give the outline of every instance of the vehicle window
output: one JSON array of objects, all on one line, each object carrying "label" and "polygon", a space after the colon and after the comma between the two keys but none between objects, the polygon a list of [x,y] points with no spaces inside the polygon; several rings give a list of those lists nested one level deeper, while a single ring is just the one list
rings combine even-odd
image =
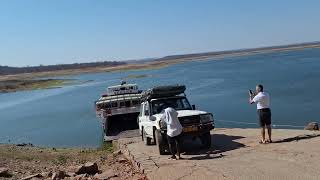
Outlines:
[{"label": "vehicle window", "polygon": [[152,102],[152,104],[153,114],[157,114],[162,112],[164,109],[169,107],[173,108],[177,110],[190,110],[192,109],[189,103],[186,98],[172,98],[170,99],[166,99],[156,100]]},{"label": "vehicle window", "polygon": [[112,107],[117,107],[118,106],[117,102],[112,102]]},{"label": "vehicle window", "polygon": [[145,116],[149,116],[150,112],[149,114],[149,107],[147,103],[146,102],[144,109],[144,114]]},{"label": "vehicle window", "polygon": [[182,98],[181,101],[182,104],[181,107],[184,107],[188,109],[188,110],[192,109],[192,108],[189,103],[187,99],[186,98]]}]

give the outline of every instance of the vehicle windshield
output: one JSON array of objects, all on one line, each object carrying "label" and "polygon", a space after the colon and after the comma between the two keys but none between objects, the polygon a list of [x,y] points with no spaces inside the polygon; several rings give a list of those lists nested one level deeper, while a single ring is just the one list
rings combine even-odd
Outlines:
[{"label": "vehicle windshield", "polygon": [[152,110],[153,114],[157,114],[162,112],[165,108],[170,107],[174,108],[176,110],[190,110],[192,109],[187,99],[185,98],[171,98],[167,99],[163,99],[157,100],[152,101]]}]

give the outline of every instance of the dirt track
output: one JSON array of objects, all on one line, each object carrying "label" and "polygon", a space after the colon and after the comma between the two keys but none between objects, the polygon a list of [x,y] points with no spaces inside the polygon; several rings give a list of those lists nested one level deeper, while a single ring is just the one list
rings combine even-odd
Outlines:
[{"label": "dirt track", "polygon": [[184,151],[183,160],[173,161],[168,160],[169,155],[161,156],[157,154],[156,146],[145,146],[139,137],[123,139],[118,141],[120,147],[127,150],[127,152],[134,161],[147,175],[150,180],[157,179],[161,180],[170,179],[174,180],[179,179],[236,179],[244,180],[257,179],[261,180],[266,179],[279,179],[298,180],[303,179],[318,180],[320,176],[320,153],[319,149],[320,145],[320,132],[300,130],[274,130],[274,143],[270,144],[259,144],[257,136],[260,130],[254,129],[219,129],[212,131],[212,147],[208,150],[201,150],[199,142],[195,142],[191,145],[184,145]]}]

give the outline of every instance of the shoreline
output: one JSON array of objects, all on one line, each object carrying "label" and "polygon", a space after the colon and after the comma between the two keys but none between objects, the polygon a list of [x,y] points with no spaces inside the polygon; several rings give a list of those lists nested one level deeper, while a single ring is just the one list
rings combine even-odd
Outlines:
[{"label": "shoreline", "polygon": [[[315,45],[309,45],[290,47],[259,50],[251,50],[240,52],[228,52],[215,55],[202,55],[200,54],[196,56],[178,58],[180,57],[174,57],[167,59],[162,58],[141,63],[137,63],[122,65],[111,67],[99,67],[78,69],[53,71],[33,73],[27,73],[11,75],[5,75],[0,77],[0,93],[6,92],[5,88],[1,88],[1,82],[5,87],[9,84],[6,82],[14,81],[21,82],[25,81],[27,82],[38,81],[40,82],[39,86],[35,87],[29,87],[28,84],[25,84],[26,87],[18,87],[8,91],[13,92],[24,90],[44,89],[49,88],[55,87],[49,84],[45,85],[42,84],[41,80],[35,80],[40,77],[44,81],[56,81],[61,87],[65,85],[65,82],[60,82],[66,80],[59,80],[58,77],[63,76],[75,75],[89,73],[104,73],[113,72],[132,71],[136,71],[158,69],[164,68],[170,66],[177,64],[189,62],[201,61],[212,60],[223,60],[223,58],[236,57],[247,56],[259,54],[278,52],[284,52],[301,50],[308,49],[320,48],[320,44]],[[50,78],[48,79],[43,79],[44,78]]]},{"label": "shoreline", "polygon": [[[167,165],[178,168],[184,167],[183,163],[204,163],[205,166],[212,167],[211,163],[227,163],[230,159],[236,163],[244,162],[243,158],[239,158],[237,154],[245,154],[251,158],[262,152],[263,147],[268,147],[268,153],[278,153],[278,147],[285,148],[282,153],[287,152],[283,155],[293,158],[297,158],[291,154],[297,151],[294,147],[299,142],[302,149],[301,142],[305,144],[309,142],[314,144],[319,142],[320,135],[320,131],[316,131],[285,129],[280,129],[274,130],[274,143],[267,145],[261,145],[258,143],[260,128],[218,128],[212,131],[213,141],[213,150],[206,151],[199,149],[198,145],[193,142],[195,148],[188,148],[192,151],[200,151],[197,153],[183,154],[184,161],[168,162],[167,155],[160,156],[154,152],[155,146],[145,146],[139,137],[123,138],[113,142],[112,145],[108,143],[103,144],[101,148],[61,148],[34,146],[30,144],[15,145],[11,144],[0,144],[0,168],[6,168],[9,174],[11,179],[19,179],[31,176],[46,179],[63,172],[66,177],[73,179],[79,178],[80,176],[84,179],[105,175],[116,177],[119,179],[156,179],[157,175],[167,179],[167,175],[163,173]],[[83,166],[88,163],[96,163],[100,171],[94,175],[84,174],[75,174],[77,167]],[[317,151],[304,150],[305,157],[310,159],[309,155]],[[223,173],[224,169],[220,167],[219,172]],[[217,149],[220,156],[214,154]],[[215,156],[219,157],[219,161],[215,160]],[[229,168],[235,168],[231,163]],[[273,166],[267,166],[274,171]],[[234,172],[229,172],[232,176]],[[267,156],[261,157],[267,159]],[[245,153],[250,150],[250,153]],[[150,160],[155,162],[149,162]]]},{"label": "shoreline", "polygon": [[149,61],[142,63],[137,63],[121,65],[110,67],[111,66],[105,67],[101,67],[87,68],[68,70],[62,70],[42,72],[32,73],[25,73],[10,75],[4,75],[0,77],[0,81],[15,79],[19,78],[28,79],[50,77],[69,75],[75,75],[85,73],[91,73],[114,72],[123,71],[138,70],[142,70],[157,69],[166,67],[172,65],[192,61],[198,61],[211,59],[216,60],[221,58],[234,57],[244,56],[251,55],[268,53],[279,52],[283,52],[308,49],[320,48],[320,44],[315,45],[308,45],[293,47],[268,49],[264,50],[251,50],[240,52],[228,52],[215,55],[202,55],[200,54],[196,56],[191,57],[187,57],[177,58],[173,57],[165,60],[161,58]]},{"label": "shoreline", "polygon": [[8,80],[0,81],[0,93],[10,93],[20,91],[38,90],[41,89],[49,89],[60,88],[67,85],[74,84],[76,80],[70,79],[11,79],[13,80]]},{"label": "shoreline", "polygon": [[[29,142],[17,143],[4,142],[0,142],[0,146],[9,146],[26,147],[30,147],[44,149],[52,149],[81,150],[97,150],[106,149],[110,150],[110,152],[114,150],[113,147],[115,145],[112,141],[112,143],[106,142],[103,141],[100,145],[96,146],[82,146],[84,147],[78,146],[67,146],[69,145],[63,146],[54,146],[37,144],[37,145],[34,144]],[[250,127],[246,128],[240,127],[235,127],[231,128],[231,127],[226,128],[224,127],[214,128],[213,132],[217,131],[232,130],[250,130],[250,131],[254,130],[258,131],[257,136],[260,135],[260,128],[256,127],[257,128]],[[294,131],[320,132],[320,131],[316,130],[309,130],[302,128],[298,129],[292,128],[272,128],[272,130],[279,131],[279,130],[287,132]],[[139,136],[131,136],[129,137],[124,137],[119,139],[126,139],[135,138]],[[117,146],[117,140],[114,140]]]}]

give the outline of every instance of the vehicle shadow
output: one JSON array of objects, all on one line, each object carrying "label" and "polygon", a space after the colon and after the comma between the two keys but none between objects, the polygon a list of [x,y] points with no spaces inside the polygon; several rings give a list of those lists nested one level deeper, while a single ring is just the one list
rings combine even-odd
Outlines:
[{"label": "vehicle shadow", "polygon": [[240,136],[235,136],[220,134],[212,134],[211,137],[211,147],[208,149],[207,147],[206,149],[202,147],[201,143],[198,139],[194,141],[189,142],[189,141],[182,144],[181,149],[184,155],[197,155],[195,156],[187,159],[190,160],[194,160],[213,159],[220,158],[226,156],[221,153],[241,148],[246,146],[245,145],[241,143],[234,141],[245,137]]},{"label": "vehicle shadow", "polygon": [[272,142],[275,143],[282,143],[296,141],[307,139],[311,139],[316,137],[320,137],[320,134],[314,134],[310,135],[304,135],[292,137],[287,138],[274,141]]}]

